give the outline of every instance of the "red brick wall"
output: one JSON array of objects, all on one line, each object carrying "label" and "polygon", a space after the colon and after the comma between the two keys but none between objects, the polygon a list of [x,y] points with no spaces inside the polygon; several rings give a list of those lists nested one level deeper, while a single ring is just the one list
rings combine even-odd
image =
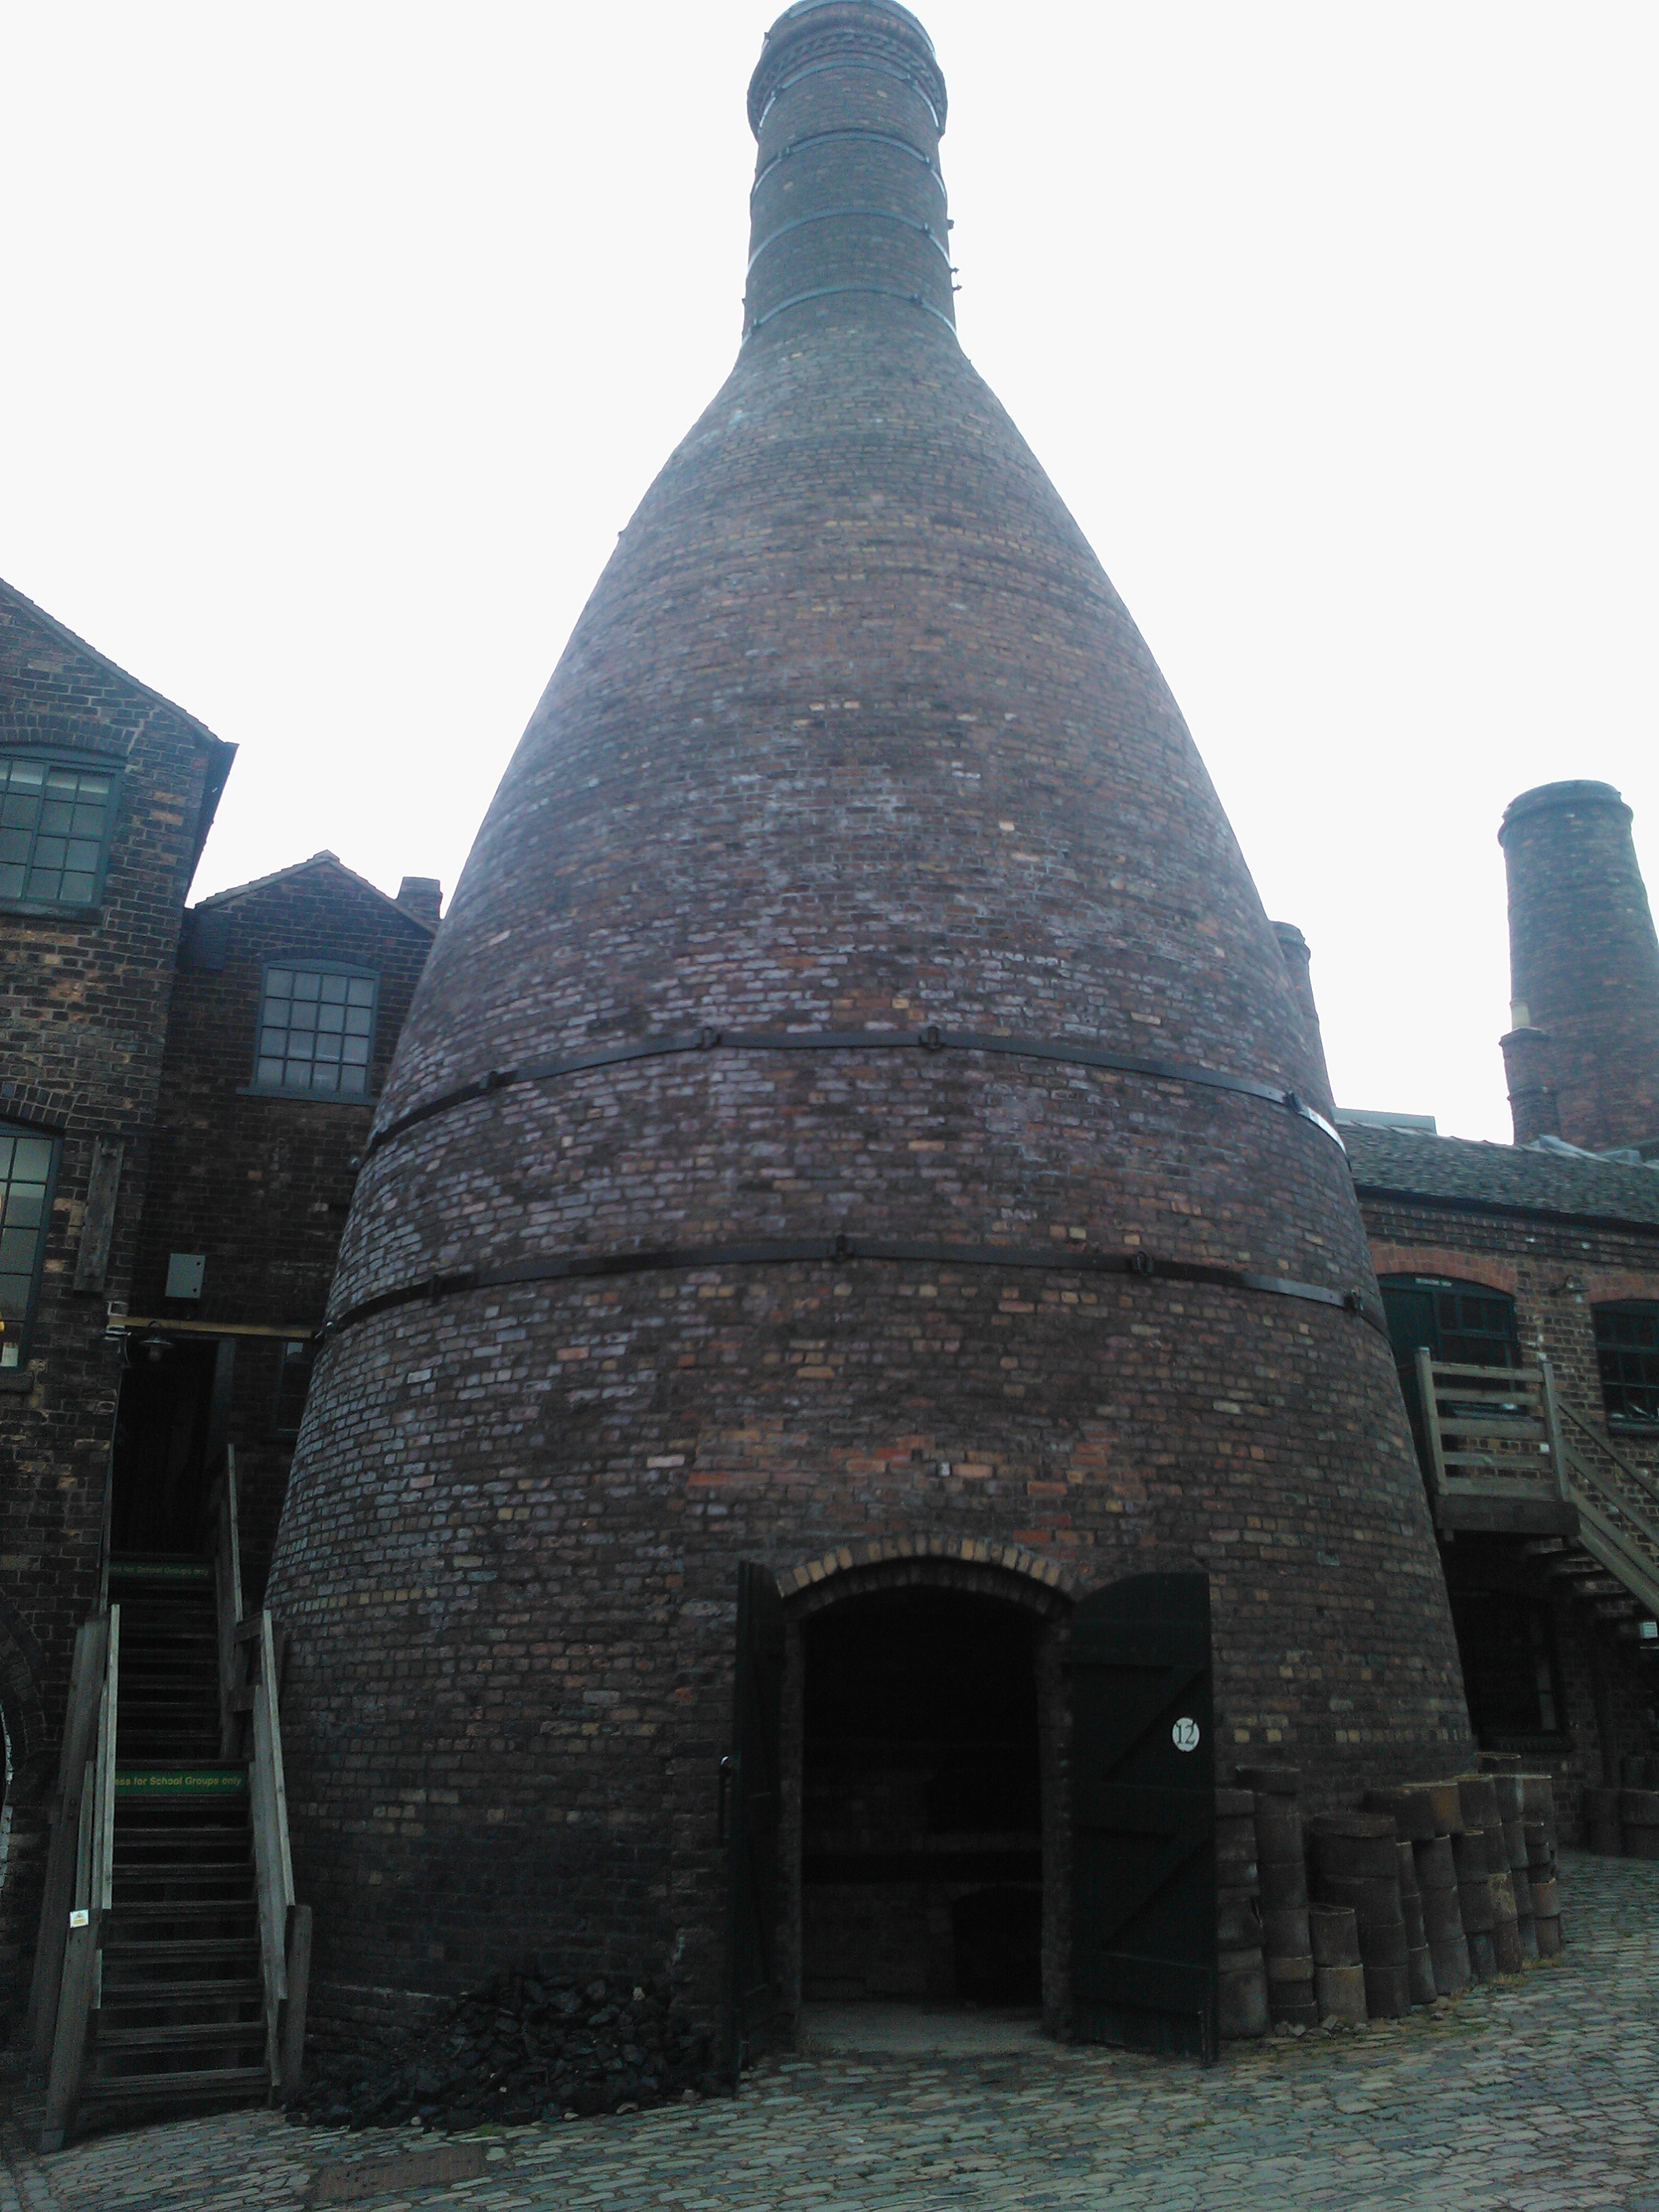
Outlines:
[{"label": "red brick wall", "polygon": [[[0,909],[0,990],[5,1027],[0,1116],[62,1134],[63,1150],[38,1313],[25,1368],[0,1378],[0,1693],[15,1765],[10,1843],[0,1909],[0,1990],[20,1994],[38,1909],[46,1797],[54,1773],[75,1627],[98,1607],[106,1481],[118,1375],[118,1352],[105,1340],[105,1300],[128,1295],[161,1071],[177,936],[210,777],[222,778],[228,750],[65,635],[9,591],[0,586],[0,743],[34,739],[98,750],[126,770],[100,913],[95,921],[40,919]],[[126,1148],[106,1288],[80,1294],[72,1287],[94,1137],[119,1137]]]},{"label": "red brick wall", "polygon": [[[167,1036],[156,1137],[132,1288],[135,1312],[199,1323],[264,1324],[306,1336],[321,1322],[359,1160],[403,1020],[431,942],[431,932],[337,864],[325,859],[191,913]],[[249,1096],[264,968],[289,958],[362,967],[380,979],[369,1097],[363,1100]],[[262,1586],[293,1444],[272,1431],[281,1341],[247,1336],[236,1340],[230,1436],[236,1447],[249,1598]],[[168,1303],[164,1295],[168,1253],[201,1253],[207,1261],[200,1301]]]},{"label": "red brick wall", "polygon": [[[1444,1212],[1374,1197],[1364,1207],[1377,1274],[1424,1273],[1485,1285],[1514,1297],[1522,1356],[1542,1352],[1550,1359],[1562,1401],[1631,1462],[1659,1481],[1659,1438],[1607,1423],[1595,1358],[1593,1313],[1596,1304],[1627,1298],[1659,1299],[1659,1231],[1583,1227],[1570,1222]],[[1447,1547],[1447,1571],[1453,1583],[1469,1574],[1464,1553],[1480,1549],[1482,1575],[1490,1579],[1494,1553],[1504,1550],[1505,1583],[1549,1602],[1566,1702],[1571,1751],[1548,1763],[1565,1784],[1563,1803],[1574,1811],[1579,1784],[1618,1779],[1621,1756],[1647,1750],[1659,1729],[1659,1665],[1651,1655],[1621,1637],[1587,1604],[1572,1599],[1519,1538],[1455,1541]]]}]

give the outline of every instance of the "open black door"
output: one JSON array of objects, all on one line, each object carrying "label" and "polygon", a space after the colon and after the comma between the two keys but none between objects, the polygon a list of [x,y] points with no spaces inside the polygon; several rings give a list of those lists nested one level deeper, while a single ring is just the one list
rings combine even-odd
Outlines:
[{"label": "open black door", "polygon": [[1209,1586],[1205,1574],[1133,1577],[1083,1599],[1073,1613],[1072,1651],[1073,1843],[1073,1936],[1074,2031],[1079,2039],[1214,2058],[1217,2048],[1214,1798]]},{"label": "open black door", "polygon": [[735,2089],[741,2069],[768,2045],[781,2001],[777,1962],[782,1686],[785,1649],[782,1608],[774,1575],[765,1568],[745,1561],[739,1565],[732,1752],[726,1779],[730,1892],[726,2056]]}]

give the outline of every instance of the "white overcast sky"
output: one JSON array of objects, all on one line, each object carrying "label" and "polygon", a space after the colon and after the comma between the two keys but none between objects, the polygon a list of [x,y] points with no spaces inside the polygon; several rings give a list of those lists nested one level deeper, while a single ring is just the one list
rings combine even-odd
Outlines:
[{"label": "white overcast sky", "polygon": [[[1339,1098],[1437,1113],[1443,1130],[1507,1138],[1499,1056],[1509,991],[1498,817],[1517,791],[1564,775],[1611,780],[1632,802],[1649,879],[1659,892],[1655,216],[1659,7],[1606,0],[933,0],[921,11],[946,70],[962,337],[1080,520],[1173,684],[1271,909],[1308,933]],[[771,11],[748,0],[504,0],[0,3],[0,203],[5,210],[0,380],[0,574],[241,749],[196,889],[220,889],[328,847],[388,890],[406,872],[455,879],[490,793],[619,528],[736,351],[752,155],[743,93]]]}]

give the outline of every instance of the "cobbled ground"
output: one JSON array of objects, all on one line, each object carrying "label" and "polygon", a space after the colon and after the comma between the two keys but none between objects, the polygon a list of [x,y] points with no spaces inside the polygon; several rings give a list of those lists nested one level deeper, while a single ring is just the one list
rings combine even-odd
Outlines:
[{"label": "cobbled ground", "polygon": [[[1076,2206],[1102,2212],[1302,2212],[1302,2208],[1434,2207],[1465,2212],[1659,2212],[1659,1864],[1563,1855],[1569,1948],[1559,1961],[1474,1991],[1443,2012],[1350,2034],[1229,2046],[1215,2068],[1068,2047],[1000,2057],[784,2059],[747,2078],[740,2099],[564,2124],[478,2132],[489,2153],[484,2177],[441,2188],[362,2199],[367,2211],[548,2212],[997,2212]],[[242,2212],[302,2204],[319,2170],[415,2148],[418,2131],[308,2129],[259,2110],[92,2139],[45,2158],[27,2149],[30,2106],[21,2103],[4,2128],[0,2212]]]}]

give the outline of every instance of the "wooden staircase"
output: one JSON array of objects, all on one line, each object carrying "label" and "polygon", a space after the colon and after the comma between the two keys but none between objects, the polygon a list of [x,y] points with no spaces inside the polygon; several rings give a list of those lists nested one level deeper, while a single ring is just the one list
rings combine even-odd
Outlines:
[{"label": "wooden staircase", "polygon": [[222,1491],[214,1559],[131,1559],[111,1562],[108,1608],[80,1631],[32,2002],[32,2047],[47,2078],[42,2149],[59,2148],[70,2130],[158,2118],[286,2094],[297,2085],[309,1954],[309,1912],[292,1901],[276,1706],[276,1641],[268,1614],[243,1622],[234,1558],[234,1466]]},{"label": "wooden staircase", "polygon": [[1483,1368],[1436,1361],[1419,1349],[1415,1373],[1425,1444],[1425,1472],[1437,1526],[1447,1534],[1464,1530],[1525,1534],[1528,1547],[1623,1636],[1659,1653],[1659,1480],[1622,1455],[1601,1432],[1560,1402],[1547,1358],[1525,1369]]}]

